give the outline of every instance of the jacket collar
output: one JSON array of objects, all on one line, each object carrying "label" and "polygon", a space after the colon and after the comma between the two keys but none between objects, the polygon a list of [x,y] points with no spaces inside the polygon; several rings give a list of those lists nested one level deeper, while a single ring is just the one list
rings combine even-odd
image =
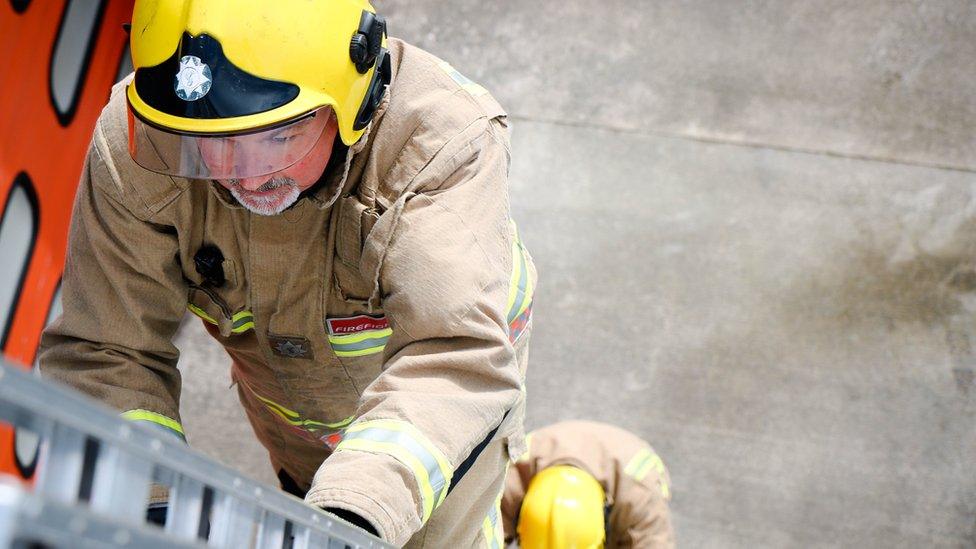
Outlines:
[{"label": "jacket collar", "polygon": [[[375,137],[373,131],[379,124],[389,105],[391,93],[388,89],[372,118],[371,122],[359,141],[348,148],[342,168],[335,170],[327,184],[307,198],[321,209],[329,208],[340,196],[348,195],[360,181],[349,179],[350,169],[356,156],[369,150]],[[390,47],[391,78],[390,89],[396,82],[401,52],[399,47]]]}]

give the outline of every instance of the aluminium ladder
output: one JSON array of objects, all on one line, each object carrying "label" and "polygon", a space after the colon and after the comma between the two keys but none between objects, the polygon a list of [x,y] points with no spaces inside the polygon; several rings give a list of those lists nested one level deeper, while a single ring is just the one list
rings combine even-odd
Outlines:
[{"label": "aluminium ladder", "polygon": [[[134,548],[190,547],[304,549],[322,548],[377,549],[393,547],[328,513],[309,506],[278,489],[254,482],[194,451],[163,431],[121,419],[116,413],[78,393],[56,385],[0,360],[0,421],[39,436],[41,441],[34,486],[31,490],[18,480],[0,480],[0,547],[91,548],[129,547]],[[170,489],[164,528],[147,523],[147,504],[153,483]]]}]

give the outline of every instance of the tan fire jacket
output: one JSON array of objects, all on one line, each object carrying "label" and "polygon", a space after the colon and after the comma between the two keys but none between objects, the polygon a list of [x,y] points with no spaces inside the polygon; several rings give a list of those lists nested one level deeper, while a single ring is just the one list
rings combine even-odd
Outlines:
[{"label": "tan fire jacket", "polygon": [[[505,114],[488,93],[433,56],[391,38],[394,80],[366,138],[354,145],[323,187],[278,216],[251,215],[214,183],[161,176],[137,167],[128,155],[124,88],[117,86],[96,127],[75,203],[63,288],[63,316],[43,335],[41,371],[119,409],[130,419],[148,421],[182,433],[179,414],[180,376],[172,339],[187,308],[202,318],[233,360],[232,375],[253,426],[275,464],[308,491],[309,504],[353,510],[375,525],[384,539],[401,545],[430,518],[488,438],[506,440],[511,455],[521,454],[524,379],[535,270],[510,221],[507,184],[510,149]],[[222,251],[224,284],[208,283],[195,267],[194,254],[208,244]]]},{"label": "tan fire jacket", "polygon": [[610,509],[608,522],[606,547],[661,548],[674,547],[674,536],[668,503],[671,498],[670,477],[661,459],[647,443],[625,430],[606,424],[584,421],[565,421],[534,431],[528,437],[528,451],[510,466],[501,507],[506,541],[512,541],[516,536],[517,517],[529,483],[538,472],[553,465],[570,465],[581,468],[595,477],[604,489]]}]

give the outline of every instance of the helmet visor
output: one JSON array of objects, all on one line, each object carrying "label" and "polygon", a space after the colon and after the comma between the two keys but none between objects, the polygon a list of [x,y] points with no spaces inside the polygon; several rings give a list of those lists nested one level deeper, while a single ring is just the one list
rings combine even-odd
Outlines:
[{"label": "helmet visor", "polygon": [[153,172],[186,178],[224,180],[263,176],[284,170],[306,157],[324,135],[334,114],[331,108],[327,106],[282,124],[249,132],[224,135],[178,133],[148,124],[137,115],[130,106],[128,115],[130,155],[138,165]]}]

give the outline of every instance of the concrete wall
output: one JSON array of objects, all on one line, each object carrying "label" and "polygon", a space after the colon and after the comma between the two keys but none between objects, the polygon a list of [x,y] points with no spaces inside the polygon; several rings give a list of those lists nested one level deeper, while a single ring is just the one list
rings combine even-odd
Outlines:
[{"label": "concrete wall", "polygon": [[[976,143],[971,134],[976,122],[976,4],[966,2],[654,1],[559,2],[378,0],[377,7],[389,17],[391,32],[433,52],[493,91],[514,118],[513,211],[540,271],[528,389],[530,427],[568,418],[596,418],[619,424],[646,437],[673,471],[678,539],[685,547],[976,547],[976,317]],[[182,333],[186,394],[183,412],[193,444],[266,480],[271,478],[227,389],[226,358],[190,323]],[[212,428],[214,415],[230,427]]]},{"label": "concrete wall", "polygon": [[970,130],[976,122],[972,69],[976,51],[976,4],[964,1],[836,1],[698,0],[529,2],[460,0],[447,4],[433,0],[377,1],[390,20],[390,31],[442,56],[488,87],[516,117],[535,120],[853,155],[915,163],[976,168],[976,143]]}]

